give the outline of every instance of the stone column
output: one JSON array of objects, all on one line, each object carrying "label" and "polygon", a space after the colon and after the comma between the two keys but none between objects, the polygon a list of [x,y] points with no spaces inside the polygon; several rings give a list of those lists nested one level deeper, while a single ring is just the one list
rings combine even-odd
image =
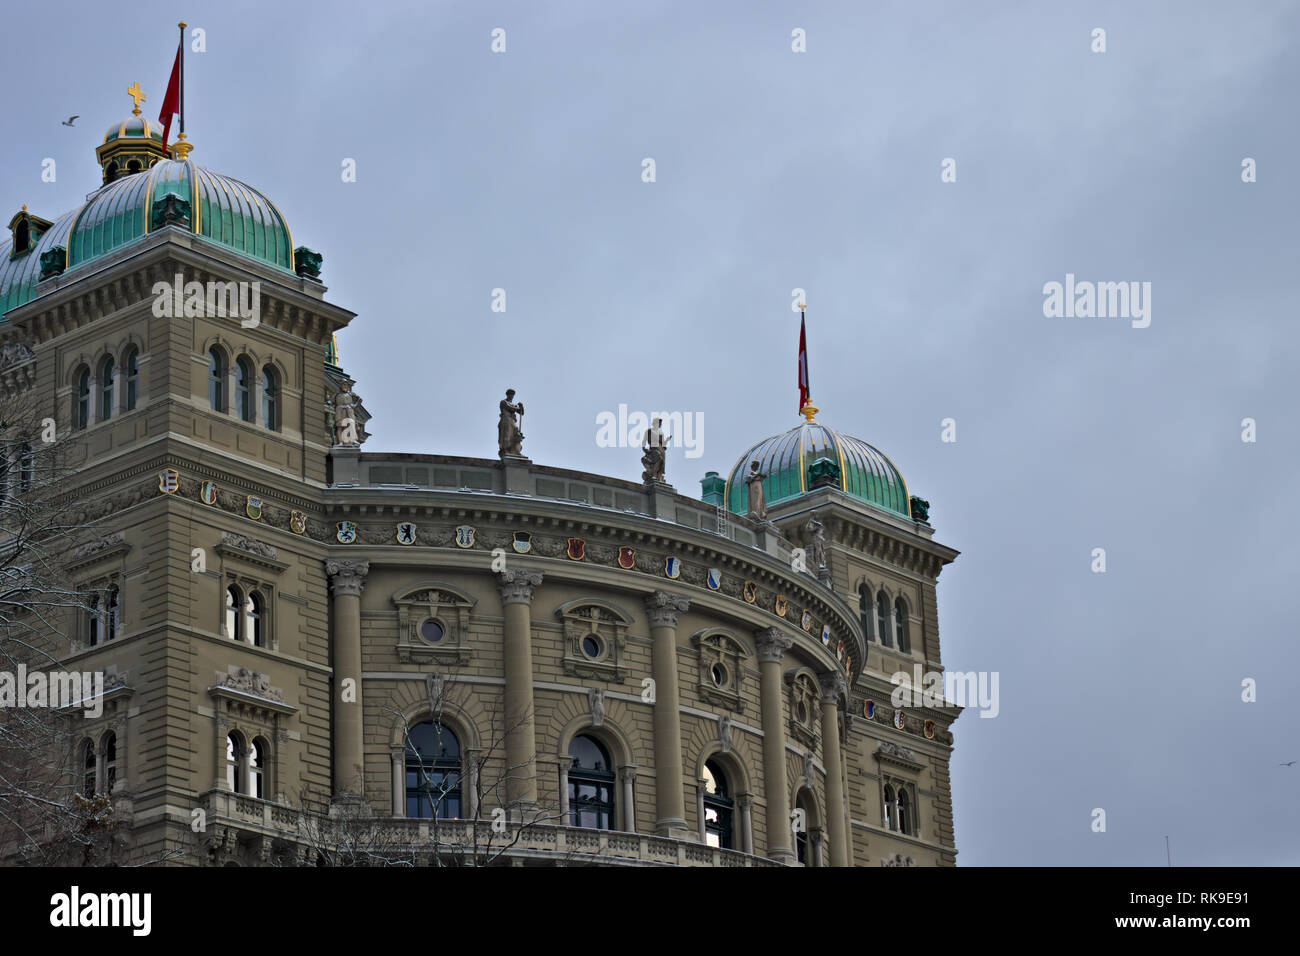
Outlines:
[{"label": "stone column", "polygon": [[572,758],[566,754],[558,756],[557,765],[560,789],[559,794],[559,801],[561,818],[560,826],[571,826],[568,777],[568,773],[572,763]]},{"label": "stone column", "polygon": [[656,833],[661,836],[681,839],[687,837],[684,807],[679,696],[677,673],[677,615],[690,607],[688,598],[656,590],[644,600],[650,627],[652,646],[652,673],[655,695],[653,715],[656,791]]},{"label": "stone column", "polygon": [[741,850],[746,853],[754,854],[752,817],[753,795],[749,793],[744,793],[737,796],[736,803],[740,816]]},{"label": "stone column", "polygon": [[825,769],[826,803],[826,824],[831,867],[848,866],[841,750],[840,743],[838,703],[845,692],[847,683],[843,674],[834,671],[819,675],[820,690],[822,746]]},{"label": "stone column", "polygon": [[222,790],[229,792],[227,773],[227,739],[229,732],[229,720],[225,713],[219,709],[224,705],[219,701],[215,704],[218,709],[214,720],[215,736],[215,752],[213,789]]},{"label": "stone column", "polygon": [[531,603],[535,589],[542,583],[543,573],[539,571],[506,570],[498,573],[498,583],[503,607],[504,633],[506,796],[511,814],[537,806],[537,769],[533,689],[533,666],[531,648]]},{"label": "stone column", "polygon": [[622,785],[623,829],[628,832],[637,832],[636,821],[634,792],[637,768],[632,764],[619,768],[619,777]]},{"label": "stone column", "polygon": [[392,801],[392,812],[394,817],[405,817],[405,753],[402,748],[394,747],[391,752],[391,775],[393,796]]},{"label": "stone column", "polygon": [[481,759],[481,750],[474,748],[465,748],[462,753],[461,804],[461,815],[463,819],[476,820],[478,815],[478,781],[479,767]]},{"label": "stone column", "polygon": [[[336,796],[346,793],[362,794],[363,790],[363,764],[364,756],[360,595],[371,563],[363,560],[326,560],[325,568],[332,587],[333,645],[333,788]],[[345,690],[344,681],[352,682]]]},{"label": "stone column", "polygon": [[785,652],[793,645],[793,639],[773,627],[756,634],[757,655],[760,663],[760,695],[762,716],[764,783],[766,808],[768,857],[785,864],[794,864],[797,858],[791,846],[792,836],[788,794],[786,785],[784,716],[781,667]]}]

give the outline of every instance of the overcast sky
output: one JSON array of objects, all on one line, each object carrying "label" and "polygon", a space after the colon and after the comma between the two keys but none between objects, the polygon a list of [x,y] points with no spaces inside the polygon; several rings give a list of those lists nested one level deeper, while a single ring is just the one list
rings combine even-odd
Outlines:
[{"label": "overcast sky", "polygon": [[[939,579],[944,665],[1000,673],[1000,716],[957,721],[953,778],[959,864],[1164,864],[1167,834],[1175,865],[1300,864],[1300,776],[1297,704],[1297,408],[1298,12],[1296,3],[519,3],[189,3],[49,3],[8,8],[0,48],[23,92],[10,98],[0,165],[0,208],[56,218],[99,184],[93,147],[131,108],[125,87],[138,80],[156,117],[176,46],[178,14],[206,31],[206,52],[187,56],[187,124],[196,162],[258,186],[278,203],[299,242],[322,252],[329,299],[359,314],[340,340],[342,359],[373,417],[366,449],[494,457],[496,405],[508,385],[527,406],[525,451],[538,463],[639,479],[639,451],[596,447],[596,414],[619,407],[704,414],[702,456],[669,452],[668,480],[694,496],[706,470],[726,472],[748,445],[797,421],[795,288],[806,290],[812,390],[824,422],[882,448],[931,507],[937,539],[963,552]],[[1043,285],[1076,280],[1150,282],[1150,320],[1045,317]],[[41,183],[42,158],[57,159],[57,182]],[[1107,810],[1106,833],[1091,832],[1093,807]],[[1258,702],[1242,702],[1243,679],[1257,680]],[[955,419],[957,442],[940,441],[943,419]],[[494,288],[506,289],[506,313],[491,311]],[[1107,572],[1093,573],[1093,548],[1105,548]],[[1244,158],[1256,160],[1257,183],[1242,182]],[[940,181],[944,159],[956,160],[956,183]],[[1257,442],[1241,441],[1246,417],[1257,421]],[[794,29],[806,30],[806,53],[791,51]],[[496,27],[505,29],[506,53],[490,51]],[[1092,52],[1094,28],[1105,29],[1105,53]],[[654,159],[656,182],[642,182],[643,159]],[[356,183],[341,182],[347,158],[356,160]]]}]

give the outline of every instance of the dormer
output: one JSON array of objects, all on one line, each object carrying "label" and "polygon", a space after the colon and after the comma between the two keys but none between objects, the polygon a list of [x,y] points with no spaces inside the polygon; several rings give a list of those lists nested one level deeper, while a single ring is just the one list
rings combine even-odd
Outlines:
[{"label": "dormer", "polygon": [[9,258],[12,260],[28,253],[36,246],[42,234],[53,226],[51,222],[30,214],[24,204],[21,209],[8,223],[12,239],[12,246]]}]

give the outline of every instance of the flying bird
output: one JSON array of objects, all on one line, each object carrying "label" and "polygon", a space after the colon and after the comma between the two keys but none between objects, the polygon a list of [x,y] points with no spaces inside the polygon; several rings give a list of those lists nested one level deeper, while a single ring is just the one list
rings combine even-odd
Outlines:
[{"label": "flying bird", "polygon": [[1297,762],[1295,759],[1287,762],[1285,762],[1278,765],[1285,766],[1294,766]]},{"label": "flying bird", "polygon": [[66,120],[62,122],[62,125],[72,127],[76,119],[79,118],[79,114],[75,114],[77,115],[73,115]]}]

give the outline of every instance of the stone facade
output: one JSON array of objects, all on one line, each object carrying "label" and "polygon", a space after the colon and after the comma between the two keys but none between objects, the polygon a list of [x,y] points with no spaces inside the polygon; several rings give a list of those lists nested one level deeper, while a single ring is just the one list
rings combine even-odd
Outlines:
[{"label": "stone facade", "polygon": [[[113,795],[135,858],[197,863],[315,862],[322,824],[359,805],[392,847],[516,839],[501,861],[708,865],[953,865],[956,856],[948,766],[956,708],[908,709],[896,730],[889,677],[896,670],[941,670],[935,585],[940,570],[957,553],[933,541],[930,526],[876,510],[829,487],[769,508],[766,522],[728,515],[659,483],[653,486],[510,460],[376,453],[335,445],[327,410],[341,375],[321,360],[330,339],[354,314],[325,301],[323,285],[235,255],[184,230],[162,229],[43,284],[38,298],[8,313],[2,334],[31,348],[26,380],[63,434],[72,433],[85,505],[74,515],[102,536],[71,569],[79,586],[120,589],[120,613],[113,639],[90,646],[85,614],[70,614],[53,650],[68,668],[112,670],[111,707],[80,730],[92,742],[112,727],[118,753]],[[405,731],[437,711],[463,754],[461,820],[405,818]],[[151,287],[178,274],[187,280],[261,281],[262,321],[247,329],[233,318],[156,318]],[[597,739],[612,760],[613,830],[570,826],[570,744],[578,733]],[[279,371],[278,427],[236,414],[232,381],[218,410],[209,401],[209,351],[217,347],[230,370],[239,356]],[[138,350],[138,396],[76,427],[76,374],[132,347]],[[859,605],[861,588],[905,599],[912,649],[886,646]],[[723,771],[734,809],[728,847],[709,847],[705,824],[706,761]],[[793,566],[792,553],[814,508],[826,529],[830,584]],[[886,819],[885,786],[902,786],[914,803],[904,826]],[[226,610],[227,593],[258,597],[256,619]],[[399,542],[398,524],[414,524],[413,542]]]}]

